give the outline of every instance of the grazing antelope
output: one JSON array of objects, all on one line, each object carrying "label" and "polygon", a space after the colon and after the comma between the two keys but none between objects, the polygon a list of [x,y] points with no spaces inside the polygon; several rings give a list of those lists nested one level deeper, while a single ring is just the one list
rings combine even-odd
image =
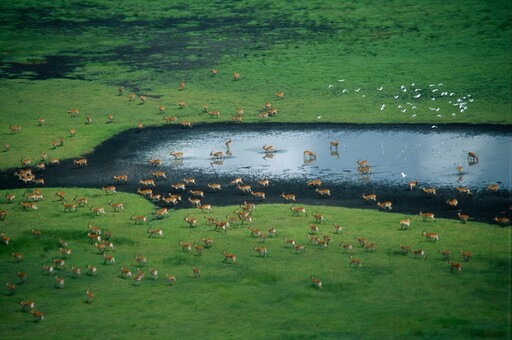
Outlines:
[{"label": "grazing antelope", "polygon": [[424,213],[420,211],[419,215],[422,216],[424,222],[428,221],[427,220],[427,219],[431,220],[435,222],[436,221],[434,213]]},{"label": "grazing antelope", "polygon": [[457,215],[459,219],[460,219],[462,223],[466,224],[467,222],[470,218],[470,216],[466,214],[462,214],[461,215],[460,210]]},{"label": "grazing antelope", "polygon": [[486,184],[486,189],[492,192],[497,192],[499,189],[499,184],[488,184],[487,186]]},{"label": "grazing antelope", "polygon": [[148,238],[151,238],[153,236],[159,236],[161,238],[165,237],[162,229],[148,229],[147,232],[149,234]]},{"label": "grazing antelope", "polygon": [[313,287],[314,287],[321,290],[322,288],[322,281],[312,276],[310,277]]},{"label": "grazing antelope", "polygon": [[286,202],[291,201],[295,202],[296,200],[296,196],[293,194],[288,194],[282,193],[281,196]]},{"label": "grazing antelope", "polygon": [[254,248],[253,246],[253,250],[257,252],[259,256],[264,257],[268,256],[268,252],[266,247],[259,247],[255,246]]},{"label": "grazing antelope", "polygon": [[150,268],[149,271],[150,275],[152,280],[157,280],[159,275],[158,270],[154,268]]},{"label": "grazing antelope", "polygon": [[109,264],[115,265],[116,263],[115,258],[113,256],[105,254],[103,254],[104,260],[104,265]]},{"label": "grazing antelope", "polygon": [[410,219],[404,219],[399,222],[400,224],[400,229],[403,230],[410,229],[410,221],[411,223]]},{"label": "grazing antelope", "polygon": [[466,262],[467,262],[472,258],[473,254],[472,252],[468,251],[462,251],[461,249],[460,253],[465,263]]},{"label": "grazing antelope", "polygon": [[161,208],[154,212],[154,215],[159,219],[163,218],[164,216],[168,215],[168,209],[166,208]]},{"label": "grazing antelope", "polygon": [[188,214],[184,219],[184,221],[188,223],[189,225],[189,227],[196,227],[197,225],[198,219],[196,218],[190,217]]},{"label": "grazing antelope", "polygon": [[401,254],[403,255],[407,255],[410,251],[411,253],[411,247],[407,245],[403,245],[399,244],[397,245],[399,246],[401,250]]},{"label": "grazing antelope", "polygon": [[356,239],[361,247],[365,247],[366,243],[367,243],[367,239],[363,237],[358,237],[354,238]]},{"label": "grazing antelope", "polygon": [[471,191],[468,187],[456,187],[456,191],[457,190],[459,194],[465,194],[469,196],[469,195],[473,195]]},{"label": "grazing antelope", "polygon": [[231,253],[228,253],[224,250],[222,253],[222,254],[224,257],[223,263],[227,263],[228,259],[233,265],[236,261],[236,255]]},{"label": "grazing antelope", "polygon": [[91,303],[92,303],[95,297],[95,295],[91,290],[87,290],[85,291],[86,297],[86,303],[90,304]]},{"label": "grazing antelope", "polygon": [[423,187],[421,188],[424,193],[428,196],[430,195],[435,196],[436,196],[436,189],[432,187],[433,188],[425,188]]},{"label": "grazing antelope", "polygon": [[363,200],[367,203],[371,203],[372,201],[375,202],[377,201],[377,197],[376,194],[371,194],[365,195],[367,194],[362,194],[362,196]]},{"label": "grazing antelope", "polygon": [[362,261],[358,258],[354,258],[351,254],[349,257],[349,266],[352,267],[356,268],[357,267],[361,267],[362,263]]},{"label": "grazing antelope", "polygon": [[315,152],[309,150],[305,150],[303,153],[304,159],[307,160],[313,160],[317,158],[316,153],[313,153]]},{"label": "grazing antelope", "polygon": [[90,209],[93,213],[94,215],[98,216],[102,215],[106,215],[106,213],[103,207],[91,207]]},{"label": "grazing antelope", "polygon": [[295,254],[304,254],[306,251],[306,249],[304,245],[299,244],[294,246]]},{"label": "grazing antelope", "polygon": [[478,163],[479,161],[479,159],[477,155],[473,152],[468,152],[467,157],[469,163]]},{"label": "grazing antelope", "polygon": [[146,216],[138,215],[133,215],[131,218],[131,220],[134,220],[134,224],[148,224],[148,221]]},{"label": "grazing antelope", "polygon": [[422,236],[426,237],[426,241],[429,242],[435,242],[439,240],[439,235],[436,233],[432,233],[422,232]]},{"label": "grazing antelope", "polygon": [[73,164],[78,166],[80,167],[84,167],[88,165],[87,163],[87,159],[83,158],[79,159],[77,159],[73,161]]},{"label": "grazing antelope", "polygon": [[291,206],[290,209],[292,212],[292,216],[299,216],[299,213],[302,213],[306,215],[304,216],[308,216],[304,207],[301,207]]},{"label": "grazing antelope", "polygon": [[425,251],[421,249],[417,250],[412,250],[412,252],[414,256],[414,258],[421,258],[425,259]]},{"label": "grazing antelope", "polygon": [[59,289],[61,289],[65,287],[65,282],[64,278],[56,276],[55,277],[55,287]]},{"label": "grazing antelope", "polygon": [[331,194],[330,189],[322,189],[318,188],[315,190],[319,195],[320,197],[329,196],[330,198]]},{"label": "grazing antelope", "polygon": [[22,131],[22,127],[18,125],[12,125],[10,126],[11,134],[17,134],[21,132]]},{"label": "grazing antelope", "polygon": [[501,226],[506,226],[510,224],[510,219],[507,217],[497,217],[493,219],[494,222]]},{"label": "grazing antelope", "polygon": [[451,255],[451,251],[449,250],[439,250],[439,252],[442,256],[444,261],[445,260],[449,260]]},{"label": "grazing antelope", "polygon": [[30,312],[34,318],[35,321],[38,322],[44,320],[44,313],[39,311],[33,310]]},{"label": "grazing antelope", "polygon": [[453,208],[456,208],[458,204],[458,200],[454,198],[450,199],[449,198],[446,202],[447,205]]},{"label": "grazing antelope", "polygon": [[392,202],[388,201],[384,201],[386,202],[377,202],[378,207],[379,205],[380,210],[387,211],[393,210],[392,209]]},{"label": "grazing antelope", "polygon": [[35,306],[35,302],[33,301],[20,301],[19,304],[21,306],[21,310],[24,312],[28,312],[34,310]]},{"label": "grazing antelope", "polygon": [[455,273],[457,274],[461,272],[462,265],[459,263],[454,262],[450,261],[448,263],[450,266],[450,271],[451,273]]}]

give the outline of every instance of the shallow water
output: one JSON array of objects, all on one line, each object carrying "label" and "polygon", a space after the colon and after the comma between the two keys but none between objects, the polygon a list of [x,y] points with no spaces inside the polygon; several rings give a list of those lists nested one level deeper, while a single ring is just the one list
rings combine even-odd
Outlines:
[{"label": "shallow water", "polygon": [[[333,183],[371,181],[381,184],[401,184],[413,180],[419,180],[423,186],[468,186],[472,188],[481,188],[490,183],[501,183],[501,188],[511,190],[511,132],[460,128],[442,129],[428,126],[417,128],[337,126],[333,128],[316,126],[296,127],[283,126],[219,127],[206,126],[170,131],[163,129],[141,131],[138,137],[122,144],[121,150],[116,150],[116,164],[120,167],[146,164],[149,158],[161,158],[164,165],[188,173],[209,172],[214,176],[238,176],[254,178],[267,178],[287,180],[318,178]],[[357,160],[364,160],[371,166],[371,174],[364,176],[357,171]],[[221,161],[215,162],[209,155],[214,150],[232,153]],[[303,150],[311,150],[317,154],[317,158],[309,163],[304,161]],[[263,145],[273,145],[277,151],[272,157],[265,157]],[[479,155],[479,162],[472,165],[468,163],[467,156],[469,150]],[[183,161],[175,161],[170,154],[171,150],[184,152]],[[339,140],[339,148],[330,148],[329,141]],[[231,138],[232,143],[228,151],[224,142]],[[457,171],[458,164],[464,168],[461,174]]]}]

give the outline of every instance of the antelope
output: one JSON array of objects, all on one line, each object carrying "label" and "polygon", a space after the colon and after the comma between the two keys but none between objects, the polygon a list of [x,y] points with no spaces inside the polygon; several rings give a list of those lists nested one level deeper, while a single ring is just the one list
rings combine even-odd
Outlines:
[{"label": "antelope", "polygon": [[224,257],[223,263],[227,263],[228,259],[233,265],[236,261],[236,255],[231,253],[228,253],[224,250],[222,253],[222,254]]},{"label": "antelope", "polygon": [[198,256],[201,256],[203,251],[204,251],[204,246],[200,245],[194,244],[194,247]]},{"label": "antelope", "polygon": [[87,303],[91,304],[94,299],[95,298],[95,294],[90,290],[86,290],[85,292],[86,296],[86,303]]},{"label": "antelope", "polygon": [[76,129],[69,129],[69,131],[70,137],[74,137],[76,133]]},{"label": "antelope", "polygon": [[366,245],[367,241],[367,239],[362,237],[358,237],[354,238],[356,239],[361,247],[364,247]]},{"label": "antelope", "polygon": [[58,242],[60,246],[65,248],[68,247],[68,242],[64,240],[61,238],[59,238]]},{"label": "antelope", "polygon": [[317,180],[311,180],[307,182],[307,186],[310,187],[320,187],[322,185],[322,181],[319,179],[315,179]]},{"label": "antelope", "polygon": [[243,183],[242,178],[238,177],[234,179],[230,182],[231,187],[232,186],[236,186],[243,185]]},{"label": "antelope", "polygon": [[388,211],[392,210],[392,202],[388,201],[384,201],[386,202],[377,202],[377,204],[380,208],[381,210]]},{"label": "antelope", "polygon": [[277,150],[273,147],[275,146],[269,145],[265,145],[261,148],[263,149],[265,153],[275,153],[276,151]]},{"label": "antelope", "polygon": [[510,224],[510,219],[507,217],[497,217],[492,220],[501,226],[505,226]]},{"label": "antelope", "polygon": [[49,265],[44,265],[43,264],[41,273],[44,274],[49,275],[54,272],[54,267]]},{"label": "antelope", "polygon": [[151,195],[152,195],[152,190],[150,189],[143,189],[139,188],[137,191],[137,193],[143,196],[147,197]]},{"label": "antelope", "polygon": [[473,255],[473,253],[468,251],[462,251],[461,249],[460,254],[462,255],[464,262],[468,262],[471,258]]},{"label": "antelope", "polygon": [[213,245],[213,240],[210,238],[202,238],[202,241],[204,245],[204,247],[208,249],[212,247]]},{"label": "antelope", "polygon": [[362,168],[368,166],[368,161],[366,160],[357,160],[358,168]]},{"label": "antelope", "polygon": [[313,287],[314,287],[321,290],[322,288],[322,281],[312,276],[310,277]]},{"label": "antelope", "polygon": [[306,249],[304,245],[296,245],[294,246],[295,254],[304,254],[306,251]]},{"label": "antelope", "polygon": [[141,106],[143,103],[144,105],[147,99],[147,97],[143,95],[140,95],[139,98],[141,102],[140,101]]},{"label": "antelope", "polygon": [[423,221],[426,222],[428,218],[429,219],[433,221],[436,221],[434,213],[424,213],[420,211],[419,215],[423,217]]},{"label": "antelope", "polygon": [[188,223],[189,225],[189,227],[193,227],[197,226],[198,219],[197,218],[189,217],[189,215],[187,215],[184,219],[184,221]]},{"label": "antelope", "polygon": [[161,208],[154,212],[154,215],[158,218],[160,219],[167,215],[168,215],[168,209],[166,208]]},{"label": "antelope", "polygon": [[85,124],[88,125],[90,125],[92,122],[92,114],[91,116],[90,114],[86,116],[86,120]]},{"label": "antelope", "polygon": [[162,118],[164,119],[162,120],[165,120],[167,124],[170,124],[178,119],[178,117],[174,116],[166,116]]},{"label": "antelope", "polygon": [[349,251],[353,250],[353,245],[349,243],[340,243],[339,246],[343,248],[343,252],[346,253]]},{"label": "antelope", "polygon": [[321,196],[319,197],[329,196],[330,198],[331,194],[330,189],[322,189],[318,188],[315,191]]},{"label": "antelope", "polygon": [[23,312],[27,312],[33,310],[34,310],[35,306],[35,302],[33,301],[20,301],[19,303]]},{"label": "antelope", "polygon": [[69,212],[76,212],[77,210],[77,205],[75,204],[62,202],[62,204],[64,208],[64,212],[68,211]]},{"label": "antelope", "polygon": [[142,282],[144,278],[144,272],[139,269],[133,279],[134,279],[134,285],[140,285]]},{"label": "antelope", "polygon": [[57,158],[50,158],[49,163],[49,165],[54,166],[60,164],[60,160]]},{"label": "antelope", "polygon": [[468,187],[456,187],[456,191],[457,190],[459,194],[465,194],[469,196],[469,195],[473,195],[471,191]]},{"label": "antelope", "polygon": [[366,243],[364,247],[365,251],[371,252],[375,252],[376,246],[376,244],[374,243]]},{"label": "antelope", "polygon": [[478,163],[479,159],[477,155],[473,152],[468,152],[467,157],[469,163]]},{"label": "antelope", "polygon": [[211,75],[212,77],[217,75],[218,74],[218,70],[214,68],[210,70]]},{"label": "antelope", "polygon": [[93,233],[87,233],[87,236],[90,241],[90,243],[94,243],[102,241],[101,240],[101,236],[97,234]]},{"label": "antelope", "polygon": [[62,254],[63,258],[67,259],[71,257],[72,251],[71,249],[67,248],[61,248],[63,247],[59,248],[60,253]]},{"label": "antelope", "polygon": [[36,239],[39,239],[41,235],[42,234],[40,230],[38,230],[32,229],[31,234],[32,232],[32,236]]},{"label": "antelope", "polygon": [[497,192],[499,189],[499,184],[488,184],[487,186],[486,184],[486,189],[492,192]]},{"label": "antelope", "polygon": [[183,81],[181,81],[179,85],[179,91],[180,91],[184,90],[185,86],[185,82]]},{"label": "antelope", "polygon": [[310,160],[316,159],[316,153],[313,153],[315,152],[309,150],[305,150],[303,153],[304,159],[307,160],[309,159]]},{"label": "antelope", "polygon": [[[156,180],[163,179],[167,179],[167,177],[164,171],[155,171],[151,172],[151,174]],[[154,185],[154,182],[153,183]]]},{"label": "antelope", "polygon": [[291,201],[296,202],[296,196],[293,194],[288,194],[282,193],[281,196],[286,202]]},{"label": "antelope", "polygon": [[266,112],[262,113],[259,113],[258,116],[263,119],[266,118],[270,117],[268,116],[270,115]]},{"label": "antelope", "polygon": [[120,277],[125,279],[130,278],[132,277],[132,273],[130,269],[124,267],[121,267],[120,271],[121,269]]},{"label": "antelope", "polygon": [[104,265],[109,264],[115,265],[116,263],[115,258],[113,256],[105,254],[103,254],[104,260]]},{"label": "antelope", "polygon": [[19,204],[25,211],[30,209],[31,210],[37,210],[38,208],[36,204],[36,202],[20,202]]},{"label": "antelope", "polygon": [[82,198],[78,198],[78,196],[74,196],[76,197],[72,200],[76,202],[77,202],[79,207],[85,207],[88,203],[88,199],[84,197]]},{"label": "antelope", "polygon": [[180,247],[181,245],[182,251],[190,252],[192,249],[192,244],[187,242],[185,242],[182,240],[180,241],[179,242]]},{"label": "antelope", "polygon": [[104,191],[105,191],[106,195],[112,195],[116,193],[116,187],[114,186],[108,186],[100,188]]},{"label": "antelope", "polygon": [[253,247],[253,250],[257,252],[259,256],[264,257],[266,257],[268,254],[267,248],[265,247]]},{"label": "antelope", "polygon": [[46,167],[45,163],[39,163],[36,165],[37,171],[43,171],[47,168]]},{"label": "antelope", "polygon": [[362,263],[360,259],[358,258],[354,258],[351,254],[349,257],[349,266],[352,267],[361,267]]},{"label": "antelope", "polygon": [[148,221],[146,216],[138,215],[133,215],[131,218],[131,220],[134,220],[134,224],[142,224],[140,223],[148,224]]},{"label": "antelope", "polygon": [[203,213],[207,213],[212,211],[212,205],[210,204],[203,204],[196,207],[201,210]]},{"label": "antelope", "polygon": [[464,167],[460,165],[459,164],[456,168],[459,174],[462,174],[464,171]]},{"label": "antelope", "polygon": [[66,193],[63,191],[59,191],[54,194],[59,198],[59,201],[65,201],[65,197]]},{"label": "antelope", "polygon": [[340,225],[334,224],[334,233],[337,234],[342,234],[343,232],[343,227]]},{"label": "antelope", "polygon": [[46,121],[45,118],[38,118],[38,125],[41,126],[45,125]]},{"label": "antelope", "polygon": [[448,263],[450,266],[450,271],[451,273],[455,273],[457,274],[461,272],[461,267],[462,267],[460,263],[456,263],[456,262],[449,261]]},{"label": "antelope", "polygon": [[13,203],[16,197],[16,195],[12,193],[8,193],[5,195],[6,201],[6,203]]},{"label": "antelope", "polygon": [[229,227],[229,222],[225,221],[214,221],[213,223],[215,226],[213,231],[222,230],[226,232],[228,227]]},{"label": "antelope", "polygon": [[425,254],[424,250],[420,249],[418,250],[412,250],[413,255],[414,253],[414,258],[418,258],[420,257],[424,259],[425,259]]},{"label": "antelope", "polygon": [[14,259],[15,263],[19,263],[23,262],[24,258],[24,255],[20,253],[13,253],[15,252],[11,253],[11,257]]},{"label": "antelope", "polygon": [[44,320],[44,313],[39,311],[33,310],[32,309],[31,313],[33,316],[35,321],[38,322]]},{"label": "antelope", "polygon": [[76,279],[81,277],[81,269],[78,267],[73,266],[71,267],[72,273],[72,277]]},{"label": "antelope", "polygon": [[108,114],[107,117],[107,124],[113,123],[113,118],[114,120],[113,114]]},{"label": "antelope", "polygon": [[299,216],[299,213],[302,213],[306,215],[307,217],[306,209],[303,207],[299,207],[291,206],[290,209],[292,212],[292,216]]},{"label": "antelope", "polygon": [[262,200],[266,199],[266,196],[264,192],[252,192],[251,190],[251,193],[254,197],[256,199]]},{"label": "antelope", "polygon": [[444,261],[445,260],[449,260],[450,258],[451,253],[450,250],[439,250],[439,252],[442,256]]},{"label": "antelope", "polygon": [[433,188],[426,188],[422,187],[422,190],[427,196],[432,195],[432,196],[436,196],[436,189],[432,187]]},{"label": "antelope", "polygon": [[291,239],[284,238],[286,239],[284,239],[285,241],[283,246],[286,247],[289,245],[292,245],[290,246],[295,247],[295,240]]},{"label": "antelope", "polygon": [[169,154],[174,157],[177,161],[177,159],[182,159],[184,155],[184,153],[179,151],[174,151]]},{"label": "antelope", "polygon": [[157,166],[161,164],[161,160],[159,159],[149,159],[148,161],[151,165],[156,167]]},{"label": "antelope", "polygon": [[363,200],[367,203],[370,203],[371,201],[375,202],[377,201],[377,197],[376,194],[371,194],[365,195],[367,194],[362,194],[362,196]]},{"label": "antelope", "polygon": [[149,271],[150,275],[152,279],[153,280],[157,280],[159,275],[158,270],[154,268],[150,268]]},{"label": "antelope", "polygon": [[78,165],[80,167],[84,167],[88,165],[87,163],[87,159],[83,158],[79,159],[75,159],[73,162],[74,165]]},{"label": "antelope", "polygon": [[182,109],[186,106],[186,102],[182,100],[181,99],[178,103],[179,108]]},{"label": "antelope", "polygon": [[59,289],[61,289],[65,287],[65,282],[64,278],[56,276],[55,277],[55,287]]},{"label": "antelope", "polygon": [[404,245],[398,244],[399,248],[400,247],[402,255],[407,255],[410,251],[411,253],[411,247],[407,245]]},{"label": "antelope", "polygon": [[218,111],[208,111],[208,114],[212,117],[220,117],[221,113]]},{"label": "antelope", "polygon": [[466,224],[467,222],[470,218],[470,216],[466,214],[461,214],[459,211],[457,215],[458,216],[462,223]]},{"label": "antelope", "polygon": [[272,238],[277,236],[277,229],[275,227],[271,227],[267,229],[268,234],[269,235],[267,236]]},{"label": "antelope", "polygon": [[319,241],[319,236],[316,235],[312,235],[308,234],[307,237],[308,235],[309,240],[307,244],[312,245],[317,245]]},{"label": "antelope", "polygon": [[103,255],[106,251],[106,245],[102,243],[96,243],[95,245],[98,250],[98,253]]},{"label": "antelope", "polygon": [[166,279],[169,285],[169,286],[173,286],[174,285],[176,281],[176,277],[174,276],[172,276],[168,274],[166,274]]},{"label": "antelope", "polygon": [[10,126],[11,134],[17,134],[21,132],[22,131],[22,127],[18,125],[12,125]]},{"label": "antelope", "polygon": [[51,143],[53,149],[55,149],[60,146],[61,146],[59,141],[52,140]]},{"label": "antelope", "polygon": [[73,109],[69,109],[67,113],[71,116],[69,117],[77,117],[79,114],[79,109],[75,108],[71,108]]},{"label": "antelope", "polygon": [[134,256],[135,261],[137,262],[138,266],[145,266],[147,262],[147,261],[146,257],[143,256],[139,254],[138,254]]},{"label": "antelope", "polygon": [[453,208],[457,207],[458,204],[458,200],[454,198],[450,199],[449,198],[446,202],[447,205]]},{"label": "antelope", "polygon": [[4,245],[8,245],[10,241],[10,238],[4,233],[0,233],[1,241]]},{"label": "antelope", "polygon": [[175,189],[176,190],[181,190],[185,191],[186,190],[186,186],[185,183],[173,183],[172,185],[171,183],[171,188]]},{"label": "antelope", "polygon": [[358,171],[362,174],[367,174],[371,173],[371,167],[369,166],[366,166],[358,168]]},{"label": "antelope", "polygon": [[403,230],[410,229],[410,221],[411,223],[410,219],[402,219],[404,220],[400,220],[400,229]]},{"label": "antelope", "polygon": [[330,141],[330,149],[338,149],[339,144],[339,140],[333,140],[335,141]]},{"label": "antelope", "polygon": [[214,159],[218,160],[220,159],[224,159],[225,157],[225,155],[223,151],[219,151],[215,152],[211,151],[210,154],[210,156]]},{"label": "antelope", "polygon": [[21,163],[21,167],[24,168],[29,167],[32,161],[31,159],[22,159],[20,161]]},{"label": "antelope", "polygon": [[87,275],[91,276],[95,276],[97,272],[97,268],[95,266],[89,265],[87,267]]},{"label": "antelope", "polygon": [[436,233],[430,233],[422,232],[422,236],[426,237],[426,241],[429,242],[435,242],[439,240],[439,235]]},{"label": "antelope", "polygon": [[244,193],[248,194],[253,192],[252,191],[252,190],[250,185],[238,185],[237,188]]},{"label": "antelope", "polygon": [[10,150],[10,144],[6,143],[3,144],[4,148],[4,152],[6,152]]},{"label": "antelope", "polygon": [[135,93],[131,93],[127,95],[127,97],[130,102],[134,100],[136,98],[136,94]]},{"label": "antelope", "polygon": [[285,93],[280,91],[278,91],[275,93],[276,99],[280,100],[284,99]]},{"label": "antelope", "polygon": [[238,74],[240,73],[235,72],[234,74],[233,72],[233,77],[235,81],[239,80],[240,75]]},{"label": "antelope", "polygon": [[140,179],[138,183],[139,184],[143,186],[150,186],[154,187],[156,186],[154,180],[152,179],[145,179],[147,180]]},{"label": "antelope", "polygon": [[0,210],[0,221],[4,221],[7,215],[7,211],[4,210]]},{"label": "antelope", "polygon": [[148,238],[151,238],[153,236],[160,236],[158,237],[162,238],[164,237],[163,230],[161,229],[148,229],[147,232],[149,234]]},{"label": "antelope", "polygon": [[105,215],[106,215],[106,213],[103,207],[93,207],[89,209],[93,212],[96,216]]},{"label": "antelope", "polygon": [[185,128],[192,128],[192,123],[189,121],[181,121],[180,125]]},{"label": "antelope", "polygon": [[193,278],[200,278],[201,273],[200,268],[194,267],[192,267]]}]

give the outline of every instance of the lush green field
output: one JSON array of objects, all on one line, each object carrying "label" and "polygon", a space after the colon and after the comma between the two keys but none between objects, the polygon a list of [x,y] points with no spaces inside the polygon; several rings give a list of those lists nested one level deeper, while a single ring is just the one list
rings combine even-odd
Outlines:
[{"label": "lush green field", "polygon": [[[36,159],[41,152],[51,148],[51,140],[67,136],[70,128],[77,129],[77,137],[64,147],[49,152],[56,157],[74,157],[87,152],[116,132],[135,126],[140,121],[146,126],[164,124],[163,116],[174,116],[194,122],[230,121],[237,108],[244,108],[244,122],[262,122],[269,120],[280,122],[427,123],[480,123],[511,124],[511,98],[511,7],[510,1],[488,3],[481,1],[452,2],[436,1],[425,4],[412,1],[374,2],[309,1],[304,4],[292,4],[282,1],[193,2],[153,3],[142,11],[140,1],[129,1],[112,3],[97,0],[89,3],[73,2],[56,5],[50,2],[5,1],[0,4],[0,95],[0,132],[3,142],[11,145],[11,151],[1,154],[1,167],[17,166],[21,157]],[[270,102],[279,111],[276,117],[258,118],[265,102]],[[126,97],[130,93],[149,96],[145,105],[139,105],[139,100],[129,103]],[[203,104],[221,112],[220,118],[213,118],[202,112]],[[79,118],[70,118],[66,112],[71,108],[79,108]],[[10,125],[22,126],[22,134],[10,135]],[[285,100],[275,99],[275,91],[285,92]],[[114,124],[105,124],[107,114],[114,114]],[[85,127],[85,116],[92,115],[93,124]],[[38,127],[37,118],[46,118],[46,126]],[[181,99],[188,105],[181,111],[176,103]],[[183,92],[177,90],[181,79],[187,84]],[[166,105],[166,114],[158,115],[159,105]],[[232,72],[240,72],[240,81],[233,81]],[[117,96],[119,86],[125,86],[125,94]],[[210,74],[211,67],[220,71],[214,78]]]},{"label": "lush green field", "polygon": [[[262,243],[268,248],[268,257],[260,257],[252,248],[258,245],[258,239],[250,236],[248,225],[234,225],[226,232],[214,231],[198,210],[171,211],[168,217],[152,221],[153,206],[142,198],[129,194],[118,194],[113,198],[125,204],[125,212],[114,213],[108,204],[112,198],[97,189],[66,189],[68,201],[77,195],[89,198],[89,205],[75,213],[65,212],[55,196],[56,189],[46,187],[38,211],[23,211],[19,205],[2,203],[0,209],[9,211],[0,228],[12,239],[9,245],[0,246],[0,282],[18,282],[16,274],[20,270],[28,274],[27,281],[10,296],[4,286],[0,299],[0,319],[4,322],[3,336],[7,338],[46,338],[67,337],[72,334],[85,338],[96,337],[99,331],[103,337],[118,338],[127,336],[235,338],[281,338],[328,337],[361,338],[430,337],[435,338],[506,337],[508,326],[510,274],[510,230],[485,224],[469,223],[465,225],[453,220],[423,222],[419,216],[408,216],[412,221],[410,230],[400,230],[399,223],[405,216],[375,211],[326,207],[308,207],[308,216],[292,216],[288,205],[258,205],[253,214],[253,227],[263,232],[275,226],[278,234]],[[87,239],[88,223],[111,232],[116,265],[104,265],[102,257]],[[67,241],[73,255],[65,261],[65,269],[56,271],[56,275],[65,278],[65,288],[55,288],[54,275],[41,274],[42,265],[52,265],[52,259],[62,257],[59,251],[59,237]],[[120,268],[125,267],[134,272],[139,268],[134,259],[135,254],[143,254],[149,263],[142,269],[147,277],[138,287],[133,280],[120,278]],[[319,225],[321,235],[330,235],[334,239],[326,249],[308,243],[309,224]],[[182,251],[178,241],[198,243],[205,237],[213,239],[213,248],[205,249],[202,256]],[[135,225],[130,218],[133,214],[150,216],[149,228],[163,229],[166,238],[148,238],[145,225]],[[45,313],[45,321],[36,324],[30,314],[21,312],[19,300],[35,300],[37,310]],[[450,273],[449,266],[438,251],[451,249],[453,261],[462,263],[462,273]],[[340,248],[339,243],[353,243],[353,256],[362,260],[362,267],[349,267],[349,255]],[[399,244],[426,251],[426,259],[400,254]],[[306,245],[306,254],[296,254],[292,248],[283,246],[285,237]],[[366,251],[357,244],[356,237],[364,237],[377,244],[375,252]],[[214,208],[210,216],[222,219],[237,207]],[[236,264],[223,263],[223,249],[237,255]],[[440,233],[439,242],[427,242],[421,231]],[[198,226],[192,229],[182,219],[188,215],[199,218]],[[106,207],[107,216],[93,216],[89,207]],[[85,302],[85,289],[91,289],[97,297],[90,305]],[[310,275],[323,280],[323,290],[312,287]],[[460,250],[471,251],[474,255],[469,262],[462,262]],[[98,266],[96,277],[85,275],[87,265]],[[149,278],[149,268],[157,268],[161,276],[156,281]],[[17,264],[11,256],[11,252],[24,253],[24,261]],[[176,276],[176,286],[168,286],[165,277],[167,273]],[[82,268],[81,278],[72,278],[71,266]],[[193,279],[191,269],[195,266],[201,268],[201,278]],[[323,223],[316,223],[311,213],[322,213],[325,219]],[[343,234],[334,234],[334,223],[344,226]],[[40,239],[33,239],[31,229],[42,231]],[[17,202],[23,194],[23,190],[16,190]]]}]

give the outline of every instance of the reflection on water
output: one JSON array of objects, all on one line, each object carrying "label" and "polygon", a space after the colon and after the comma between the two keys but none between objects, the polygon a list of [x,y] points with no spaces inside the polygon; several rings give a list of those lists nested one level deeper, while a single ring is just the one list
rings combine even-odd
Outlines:
[{"label": "reflection on water", "polygon": [[[286,127],[257,127],[241,128],[200,127],[192,129],[174,131],[170,134],[161,130],[150,132],[154,138],[143,138],[122,161],[141,164],[152,158],[162,159],[163,165],[194,172],[198,171],[227,176],[232,175],[257,178],[296,179],[319,177],[325,181],[342,183],[348,181],[375,181],[381,183],[406,183],[410,180],[419,180],[423,185],[483,187],[491,183],[501,183],[502,188],[511,189],[511,132],[475,132],[469,133],[453,130],[432,129],[382,128],[361,128],[353,127],[329,128],[318,126],[293,129]],[[357,160],[367,160],[372,172],[364,175],[358,172]],[[468,163],[467,154],[470,150],[479,156],[479,162],[475,164]],[[184,159],[176,160],[169,154],[173,151],[184,152]],[[303,153],[306,149],[316,153],[316,158],[305,159]],[[227,157],[213,159],[209,153],[222,151]],[[272,145],[276,152],[266,152],[262,147]],[[338,147],[332,147],[329,142],[339,140]],[[167,138],[155,134],[168,134]],[[461,173],[456,166],[464,167]],[[232,139],[232,143],[226,144],[227,139]]]}]

